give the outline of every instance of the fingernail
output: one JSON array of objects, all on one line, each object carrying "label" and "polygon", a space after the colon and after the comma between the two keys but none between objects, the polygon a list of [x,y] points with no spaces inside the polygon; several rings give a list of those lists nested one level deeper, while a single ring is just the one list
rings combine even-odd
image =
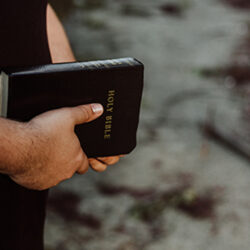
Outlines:
[{"label": "fingernail", "polygon": [[103,111],[103,106],[101,104],[95,103],[93,104],[91,104],[92,111],[96,114],[102,113]]}]

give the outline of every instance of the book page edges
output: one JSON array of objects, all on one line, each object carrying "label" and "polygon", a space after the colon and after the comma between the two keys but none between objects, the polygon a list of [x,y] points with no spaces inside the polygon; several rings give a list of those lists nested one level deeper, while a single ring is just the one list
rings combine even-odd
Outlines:
[{"label": "book page edges", "polygon": [[13,75],[17,76],[20,75],[43,74],[53,73],[66,72],[80,71],[85,70],[89,70],[89,71],[98,69],[103,70],[118,68],[135,66],[139,66],[143,64],[136,59],[131,57],[127,57],[125,58],[111,59],[82,62],[75,61],[77,62],[56,63],[54,64],[47,64],[27,67],[10,67],[4,68],[4,70],[9,76]]},{"label": "book page edges", "polygon": [[6,75],[2,70],[0,77],[0,116],[6,118],[7,116],[8,97],[8,75]]}]

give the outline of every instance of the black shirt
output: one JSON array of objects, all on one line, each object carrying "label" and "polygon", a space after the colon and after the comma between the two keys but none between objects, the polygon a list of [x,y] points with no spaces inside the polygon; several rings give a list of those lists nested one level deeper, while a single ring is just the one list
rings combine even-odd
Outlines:
[{"label": "black shirt", "polygon": [[[23,66],[36,65],[50,63],[51,59],[48,44],[46,29],[46,12],[47,0],[0,0],[0,68],[7,66]],[[35,191],[26,189],[13,182],[7,175],[0,174],[0,233],[1,237],[0,242],[0,250],[43,250],[43,232],[47,195],[48,191]]]},{"label": "black shirt", "polygon": [[50,63],[51,59],[48,44],[46,29],[46,12],[47,0],[1,0],[0,11],[0,67],[9,66],[17,66],[36,65]]}]

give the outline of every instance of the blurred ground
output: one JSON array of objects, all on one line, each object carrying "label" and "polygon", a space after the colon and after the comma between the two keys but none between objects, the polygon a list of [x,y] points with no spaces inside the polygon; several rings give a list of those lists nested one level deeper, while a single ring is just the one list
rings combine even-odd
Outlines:
[{"label": "blurred ground", "polygon": [[177,0],[173,1],[161,0],[144,0],[138,1],[126,0],[51,0],[62,19],[78,60],[87,60],[128,56],[136,57],[145,64],[145,86],[138,137],[138,145],[135,151],[103,174],[90,171],[84,176],[77,176],[51,190],[45,236],[46,250],[184,250],[248,250],[250,243],[250,170],[249,165],[250,125],[250,72],[250,16],[248,0]]}]

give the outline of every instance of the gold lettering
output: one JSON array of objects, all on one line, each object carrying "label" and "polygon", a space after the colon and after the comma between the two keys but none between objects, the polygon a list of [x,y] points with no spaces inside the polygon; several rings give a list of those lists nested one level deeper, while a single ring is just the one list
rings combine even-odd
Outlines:
[{"label": "gold lettering", "polygon": [[109,133],[108,135],[104,135],[104,139],[110,139],[111,137],[111,135]]},{"label": "gold lettering", "polygon": [[[104,134],[104,139],[109,139],[111,138],[112,126],[112,115],[106,115],[105,119]],[[114,100],[115,94],[115,90],[109,90],[108,93],[106,109],[106,112],[113,113]],[[112,61],[109,62],[112,63]]]},{"label": "gold lettering", "polygon": [[108,99],[108,103],[109,107],[111,105],[113,105],[114,99],[113,95],[112,97],[111,95]]},{"label": "gold lettering", "polygon": [[115,91],[116,90],[110,90],[109,93],[109,95],[113,95],[114,97]]},{"label": "gold lettering", "polygon": [[113,112],[113,107],[109,108],[106,110],[109,112]]},{"label": "gold lettering", "polygon": [[115,103],[111,102],[107,104],[107,108],[111,107],[109,106],[113,106],[113,104]]},{"label": "gold lettering", "polygon": [[110,124],[108,125],[109,124],[105,125],[105,128],[106,130],[111,129],[111,125]]}]

